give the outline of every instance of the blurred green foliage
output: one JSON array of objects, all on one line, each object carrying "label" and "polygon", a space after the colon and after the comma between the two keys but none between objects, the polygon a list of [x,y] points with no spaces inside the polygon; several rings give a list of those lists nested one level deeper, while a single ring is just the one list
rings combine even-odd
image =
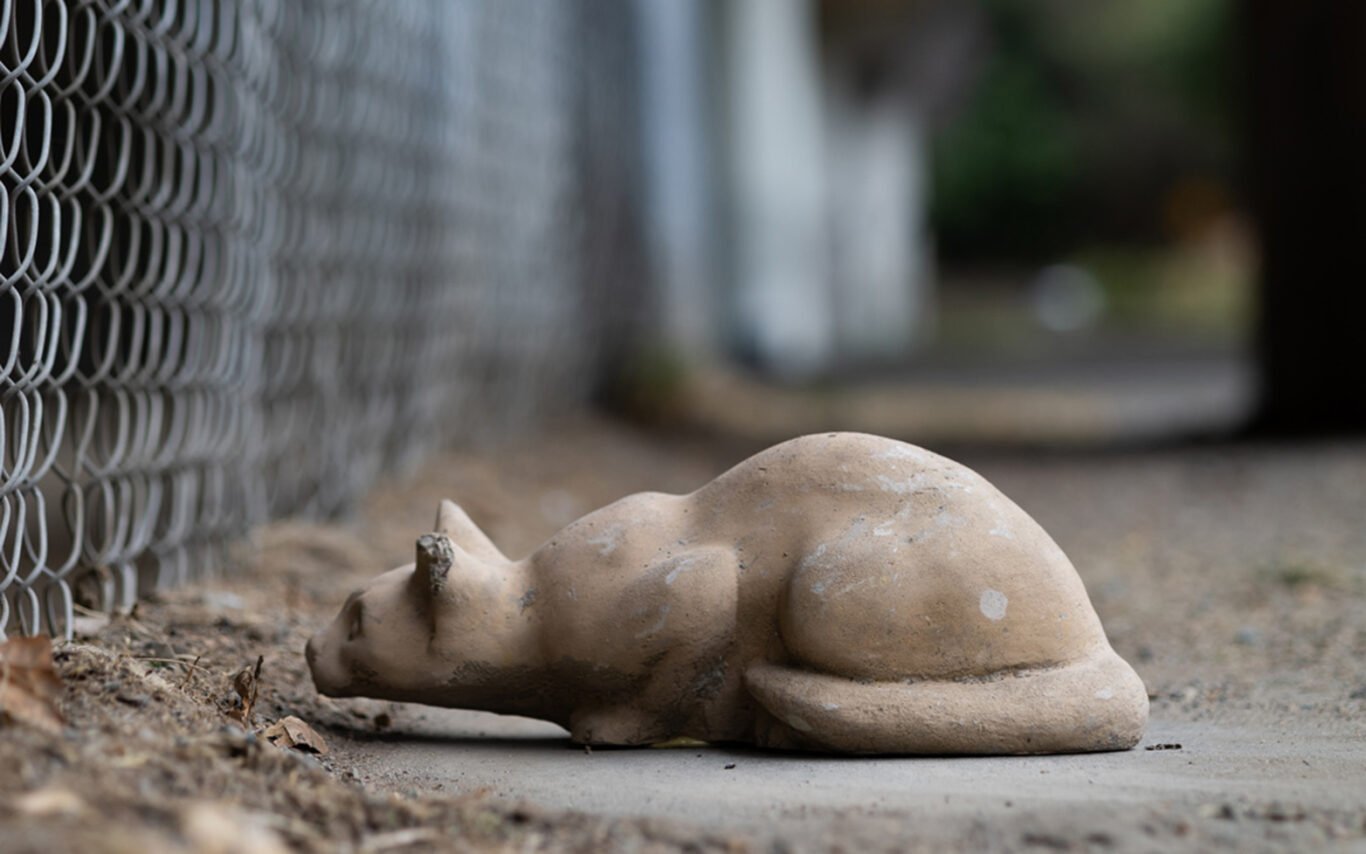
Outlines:
[{"label": "blurred green foliage", "polygon": [[1093,275],[1105,294],[1106,322],[1110,328],[1138,328],[1161,329],[1170,334],[1189,334],[1206,343],[1236,341],[1248,324],[1251,314],[1250,264],[1240,246],[1227,246],[1227,241],[1213,240],[1162,250],[1131,246],[1093,246],[1079,252],[1068,260]]},{"label": "blurred green foliage", "polygon": [[1151,242],[1167,237],[1164,203],[1174,184],[1194,177],[1226,187],[1233,170],[1234,93],[1230,61],[1232,17],[1231,0],[985,0],[992,46],[970,98],[933,140],[931,216],[943,256],[947,261],[1044,263],[1083,243]]}]

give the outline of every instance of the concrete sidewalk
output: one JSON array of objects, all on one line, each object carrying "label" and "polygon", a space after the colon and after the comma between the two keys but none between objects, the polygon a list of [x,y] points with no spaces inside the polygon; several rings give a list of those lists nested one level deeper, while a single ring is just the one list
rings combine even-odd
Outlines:
[{"label": "concrete sidewalk", "polygon": [[[558,726],[473,712],[414,708],[399,730],[380,736],[363,736],[343,747],[366,772],[364,782],[379,787],[449,795],[484,790],[496,797],[600,815],[661,818],[780,841],[792,848],[823,847],[856,839],[895,846],[905,839],[889,829],[905,828],[917,842],[960,841],[985,833],[984,843],[1032,842],[1051,847],[1156,844],[1161,836],[1194,834],[1210,843],[1247,843],[1250,830],[1261,840],[1323,845],[1351,827],[1337,827],[1333,817],[1353,815],[1366,797],[1366,742],[1315,732],[1155,720],[1139,749],[1122,753],[1039,757],[961,758],[840,758],[709,747],[587,751],[571,746]],[[1316,819],[1294,805],[1314,803]],[[1180,748],[1148,750],[1144,747],[1177,744]]]}]

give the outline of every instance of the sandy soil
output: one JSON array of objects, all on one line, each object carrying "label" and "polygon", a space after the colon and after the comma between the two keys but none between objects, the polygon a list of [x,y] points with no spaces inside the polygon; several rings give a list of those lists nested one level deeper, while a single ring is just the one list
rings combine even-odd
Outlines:
[{"label": "sandy soil", "polygon": [[[708,811],[696,806],[617,809],[585,801],[587,812],[510,801],[531,791],[504,760],[532,753],[555,765],[591,760],[600,787],[632,788],[627,766],[671,764],[680,790],[715,788],[726,763],[747,763],[728,800],[770,806],[797,758],[749,755],[715,764],[720,753],[645,751],[581,754],[553,737],[516,745],[473,740],[486,760],[505,763],[499,777],[394,764],[393,756],[451,730],[428,710],[370,701],[332,701],[315,695],[302,660],[302,643],[359,580],[406,559],[441,496],[456,497],[509,553],[524,552],[571,518],[633,490],[689,490],[754,449],[742,443],[658,438],[599,421],[564,425],[541,441],[512,440],[497,448],[435,458],[408,479],[379,489],[346,526],[280,525],[262,532],[241,573],[141,602],[133,615],[87,624],[81,637],[56,649],[65,726],[55,733],[0,723],[0,847],[7,851],[106,850],[690,850],[912,849],[942,847],[1124,850],[1366,848],[1366,443],[1275,447],[1241,446],[1076,454],[958,453],[1048,527],[1077,564],[1117,650],[1137,666],[1152,695],[1154,727],[1144,747],[1179,743],[1181,747],[1112,756],[1032,759],[1001,777],[980,760],[882,760],[896,765],[847,767],[831,778],[824,811]],[[321,756],[272,745],[262,731],[288,714],[310,723],[331,747]],[[1095,797],[1095,776],[1138,767],[1147,788],[1143,797]],[[244,729],[233,679],[263,657],[259,696]],[[1050,782],[1013,795],[1012,775],[1024,770]],[[863,803],[858,791],[885,783],[881,801]],[[969,806],[937,807],[939,795]]]}]

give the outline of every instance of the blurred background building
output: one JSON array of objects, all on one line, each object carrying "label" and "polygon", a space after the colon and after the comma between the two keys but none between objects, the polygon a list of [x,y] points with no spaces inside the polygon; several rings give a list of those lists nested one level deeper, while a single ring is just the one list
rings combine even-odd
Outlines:
[{"label": "blurred background building", "polygon": [[1121,374],[1133,361],[1182,355],[1173,369],[1216,374],[1225,406],[1248,405],[1247,376],[1224,360],[1247,346],[1255,256],[1244,206],[1236,188],[1235,9],[1223,0],[1179,4],[897,0],[696,3],[685,0],[641,0],[642,64],[652,242],[669,333],[680,350],[744,363],[775,379],[805,381],[949,365],[1108,359]]},{"label": "blurred background building", "polygon": [[[671,346],[693,359],[737,365],[789,385],[901,380],[902,402],[929,388],[952,392],[919,398],[921,406],[876,405],[952,431],[988,419],[993,439],[1032,432],[1055,414],[1072,425],[1049,436],[1105,438],[1362,425],[1362,405],[1356,382],[1327,379],[1356,361],[1340,344],[1352,338],[1323,308],[1361,304],[1349,282],[1360,217],[1362,125],[1361,14],[1350,2],[1293,4],[1196,0],[1187,3],[886,0],[640,1],[651,242]],[[989,413],[1004,397],[962,393],[983,385],[1009,392],[1016,418]]]},{"label": "blurred background building", "polygon": [[721,351],[782,378],[808,378],[841,369],[903,360],[927,336],[933,322],[933,255],[926,218],[930,203],[928,113],[965,76],[980,16],[974,7],[909,3],[777,3],[760,0],[711,3],[640,2],[653,242],[672,335],[689,353]]}]

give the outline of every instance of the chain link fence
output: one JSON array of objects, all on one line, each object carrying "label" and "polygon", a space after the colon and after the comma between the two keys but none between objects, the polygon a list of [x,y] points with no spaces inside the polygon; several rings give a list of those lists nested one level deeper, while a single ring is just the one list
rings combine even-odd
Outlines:
[{"label": "chain link fence", "polygon": [[0,632],[68,632],[77,609],[127,607],[140,591],[225,566],[226,549],[254,525],[284,514],[330,515],[342,511],[381,473],[410,463],[438,446],[519,422],[584,398],[639,320],[642,292],[632,25],[624,7],[605,0],[0,0],[0,609]]}]

